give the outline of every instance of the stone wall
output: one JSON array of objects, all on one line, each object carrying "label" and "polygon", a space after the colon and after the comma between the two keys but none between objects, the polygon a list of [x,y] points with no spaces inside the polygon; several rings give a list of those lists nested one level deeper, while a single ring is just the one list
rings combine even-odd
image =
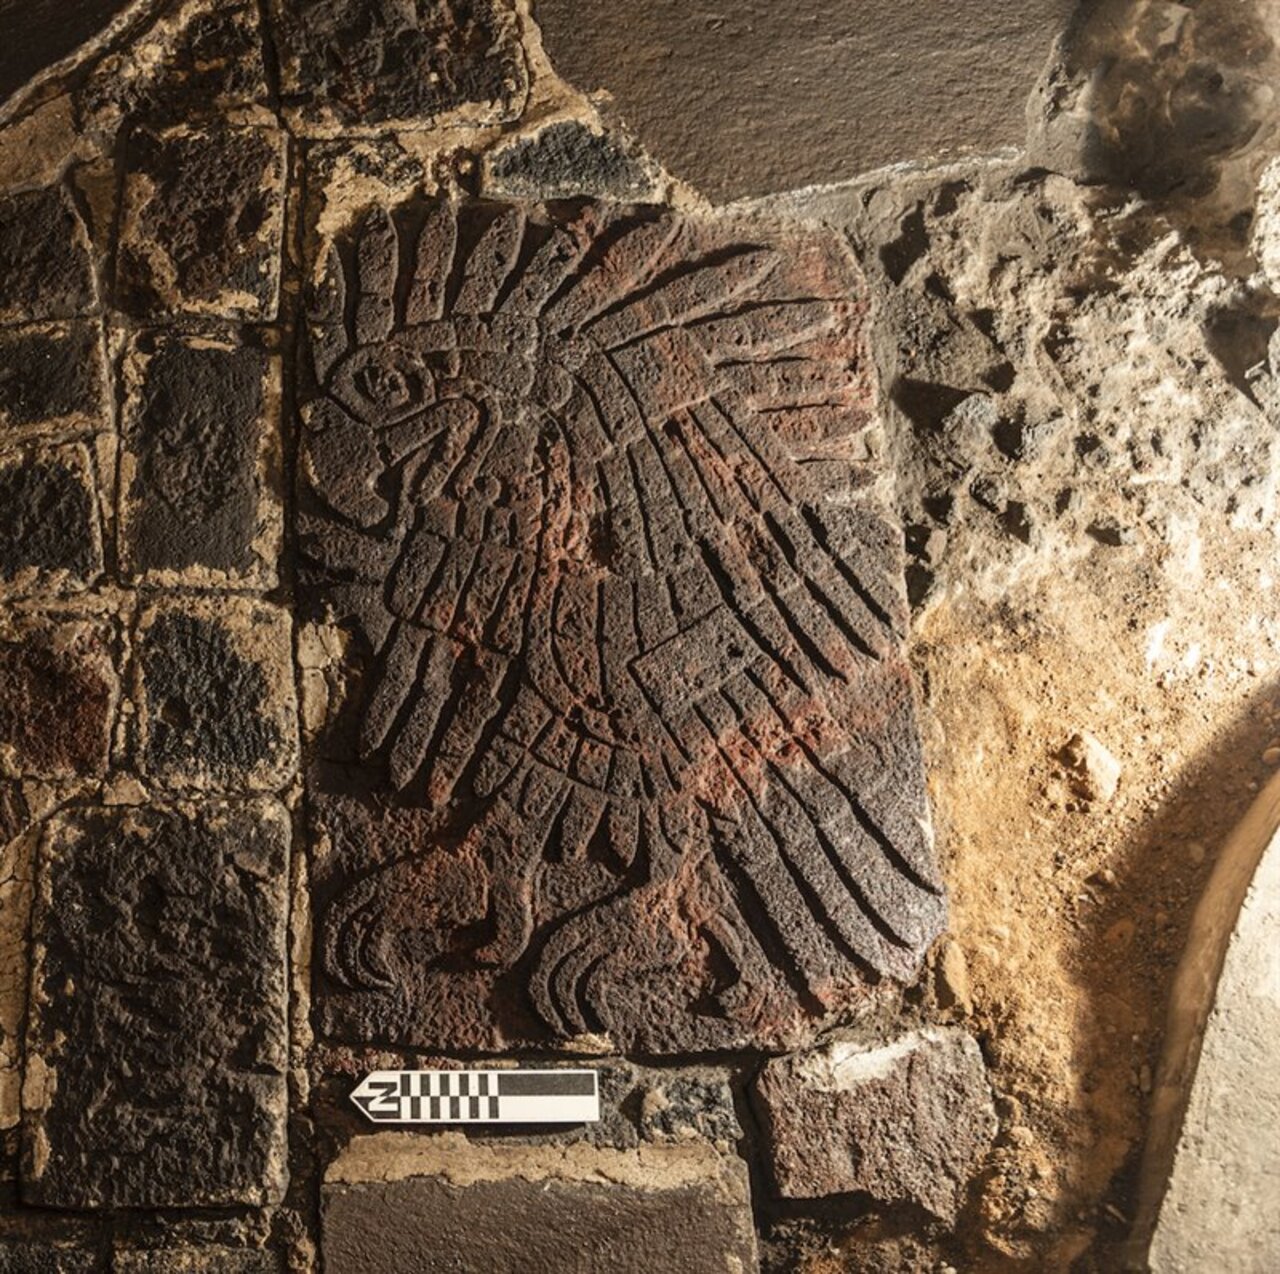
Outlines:
[{"label": "stone wall", "polygon": [[[719,15],[673,5],[139,0],[89,7],[0,73],[0,901],[0,1108],[7,1196],[0,1210],[0,1271],[1109,1270],[1124,1258],[1169,978],[1219,841],[1280,755],[1280,629],[1275,614],[1277,276],[1273,12],[1257,5],[1023,4],[1012,9],[743,5]],[[371,1069],[457,1069],[480,1064],[597,1068],[603,1119],[585,1127],[374,1132],[349,1095]]]}]

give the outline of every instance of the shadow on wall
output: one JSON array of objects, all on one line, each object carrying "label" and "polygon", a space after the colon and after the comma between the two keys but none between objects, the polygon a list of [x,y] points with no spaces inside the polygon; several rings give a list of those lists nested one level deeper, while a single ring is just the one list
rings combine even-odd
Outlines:
[{"label": "shadow on wall", "polygon": [[1258,173],[1278,148],[1277,96],[1280,91],[1280,0],[1209,0],[1193,5],[1160,0],[1085,0],[1069,33],[1063,38],[1049,75],[1032,110],[1030,150],[1033,161],[1081,180],[1118,184],[1150,199],[1196,206],[1196,238],[1220,237],[1242,244],[1251,220]]}]

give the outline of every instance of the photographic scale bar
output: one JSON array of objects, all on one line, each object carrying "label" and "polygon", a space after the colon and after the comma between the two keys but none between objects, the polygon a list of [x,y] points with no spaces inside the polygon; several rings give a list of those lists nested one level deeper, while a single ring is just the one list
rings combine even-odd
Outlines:
[{"label": "photographic scale bar", "polygon": [[531,1124],[596,1122],[600,1118],[597,1073],[593,1070],[554,1069],[540,1070],[375,1071],[366,1076],[351,1094],[352,1100],[371,1121],[382,1123],[492,1123]]}]

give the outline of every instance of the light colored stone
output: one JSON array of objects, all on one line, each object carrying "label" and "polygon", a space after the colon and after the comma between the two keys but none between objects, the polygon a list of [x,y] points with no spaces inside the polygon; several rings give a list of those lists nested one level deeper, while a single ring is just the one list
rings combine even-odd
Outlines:
[{"label": "light colored stone", "polygon": [[775,1186],[784,1198],[810,1199],[852,1192],[867,1193],[881,1203],[913,1202],[948,1223],[954,1223],[970,1180],[991,1145],[997,1125],[983,1058],[974,1039],[959,1029],[928,1027],[874,1047],[843,1041],[769,1062],[755,1084],[754,1097],[762,1119]]},{"label": "light colored stone", "polygon": [[1116,794],[1122,771],[1122,764],[1095,736],[1086,732],[1073,735],[1063,750],[1063,759],[1072,772],[1075,785],[1082,796],[1089,801],[1104,803],[1110,801]]},{"label": "light colored stone", "polygon": [[1139,1251],[1150,1232],[1149,1265],[1154,1274],[1193,1274],[1224,1269],[1240,1274],[1268,1274],[1280,1268],[1280,1212],[1276,1206],[1276,1186],[1280,1178],[1280,776],[1268,785],[1223,849],[1194,919],[1172,994],[1165,1049],[1152,1102],[1150,1140],[1142,1172],[1139,1216],[1134,1239]]},{"label": "light colored stone", "polygon": [[114,1253],[112,1274],[276,1274],[280,1269],[280,1260],[275,1254],[259,1250],[244,1250],[222,1247],[165,1248],[152,1249],[119,1249]]},{"label": "light colored stone", "polygon": [[39,835],[38,830],[30,830],[17,837],[0,851],[0,1130],[18,1125],[21,1114],[20,1094],[22,1079],[22,1030],[26,1011],[29,964],[27,941],[33,889],[31,873],[33,856]]},{"label": "light colored stone", "polygon": [[943,1008],[954,1009],[963,1014],[968,1014],[973,1009],[967,959],[964,950],[956,940],[948,938],[943,943],[937,959],[938,998]]}]

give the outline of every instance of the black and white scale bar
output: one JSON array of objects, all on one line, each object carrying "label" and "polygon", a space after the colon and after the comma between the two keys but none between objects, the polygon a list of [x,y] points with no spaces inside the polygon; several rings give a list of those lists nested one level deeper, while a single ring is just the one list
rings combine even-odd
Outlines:
[{"label": "black and white scale bar", "polygon": [[512,1123],[525,1124],[597,1122],[600,1118],[597,1073],[592,1070],[536,1070],[376,1071],[365,1077],[351,1095],[353,1102],[375,1123]]}]

